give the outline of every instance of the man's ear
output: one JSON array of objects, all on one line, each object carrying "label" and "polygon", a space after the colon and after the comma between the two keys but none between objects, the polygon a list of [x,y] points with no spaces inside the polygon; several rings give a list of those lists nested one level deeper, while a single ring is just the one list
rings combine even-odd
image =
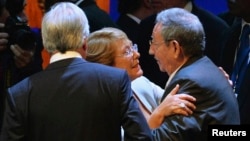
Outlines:
[{"label": "man's ear", "polygon": [[85,38],[84,37],[83,42],[82,48],[85,52],[87,49],[87,39]]},{"label": "man's ear", "polygon": [[84,39],[82,47],[78,49],[78,51],[85,60],[86,57],[87,45],[86,40],[87,39]]},{"label": "man's ear", "polygon": [[174,53],[176,58],[178,58],[178,57],[183,55],[182,52],[182,48],[179,43],[178,41],[174,40],[170,41],[170,42],[172,45],[174,49]]},{"label": "man's ear", "polygon": [[86,51],[87,50],[87,46],[86,42],[85,42],[82,47],[83,51]]}]

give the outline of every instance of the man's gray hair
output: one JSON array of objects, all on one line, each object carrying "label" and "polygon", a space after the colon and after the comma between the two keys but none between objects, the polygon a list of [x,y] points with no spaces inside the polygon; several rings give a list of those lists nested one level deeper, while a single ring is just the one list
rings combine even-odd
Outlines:
[{"label": "man's gray hair", "polygon": [[162,28],[161,33],[166,43],[170,40],[172,39],[178,41],[179,43],[182,47],[185,55],[191,56],[202,55],[205,48],[205,35],[204,30],[202,24],[198,18],[198,17],[186,10],[181,8],[171,8],[160,12],[157,16],[156,21],[157,23],[161,23],[163,27]]},{"label": "man's gray hair", "polygon": [[76,5],[70,2],[61,2],[54,4],[51,8],[44,16],[42,22],[42,34],[43,44],[45,48],[49,53],[53,53],[57,51],[64,53],[67,51],[73,50],[77,50],[77,49],[82,47],[84,43],[84,38],[86,38],[89,34],[89,26],[88,21],[85,14],[82,9],[81,9]]}]

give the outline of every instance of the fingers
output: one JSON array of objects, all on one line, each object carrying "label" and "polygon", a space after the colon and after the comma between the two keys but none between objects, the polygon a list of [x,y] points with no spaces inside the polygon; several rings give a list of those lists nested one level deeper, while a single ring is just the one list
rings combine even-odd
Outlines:
[{"label": "fingers", "polygon": [[185,107],[185,110],[189,116],[190,115],[193,114],[193,110],[195,109],[191,109],[187,107]]},{"label": "fingers", "polygon": [[187,116],[193,114],[193,112],[196,108],[195,104],[193,103],[197,100],[192,96],[187,94],[177,94],[179,95],[174,95],[177,99],[175,100],[179,102],[178,103],[174,110],[172,111],[176,114],[179,114]]},{"label": "fingers", "polygon": [[226,72],[222,67],[219,67],[219,71],[220,69],[221,71],[228,80],[229,78],[229,76]]},{"label": "fingers", "polygon": [[4,23],[0,23],[0,28],[4,28],[5,24]]},{"label": "fingers", "polygon": [[33,51],[30,51],[24,50],[17,45],[11,45],[11,47],[10,47],[15,56],[19,57],[23,56],[27,56],[28,58],[33,56]]},{"label": "fingers", "polygon": [[185,106],[183,107],[191,110],[192,110],[192,111],[196,109],[196,107],[194,103],[192,102],[186,101],[181,102],[184,103]]},{"label": "fingers", "polygon": [[233,81],[229,79],[228,78],[228,82],[232,87],[233,85]]},{"label": "fingers", "polygon": [[196,109],[196,107],[194,103],[196,100],[196,98],[190,95],[186,94],[180,94],[178,95],[179,97],[182,101],[180,107],[183,107],[184,104],[186,106],[184,108],[189,112],[187,113],[191,113],[192,115],[192,111]]},{"label": "fingers", "polygon": [[196,98],[190,95],[186,94],[176,94],[179,90],[179,84],[177,84],[173,90],[166,96],[162,102],[158,107],[159,111],[161,111],[166,116],[172,115],[175,114],[179,114],[187,116],[193,114],[193,112],[196,108],[196,105],[195,107],[194,103],[196,100]]},{"label": "fingers", "polygon": [[[9,33],[1,32],[0,33],[0,51],[3,50],[5,50],[7,47],[8,40],[7,39],[9,35],[7,34]],[[4,24],[0,23],[0,29],[4,27]]]},{"label": "fingers", "polygon": [[12,45],[11,44],[10,48],[14,54],[14,55],[18,57],[21,56],[22,52],[23,52],[18,46]]},{"label": "fingers", "polygon": [[8,33],[2,32],[0,32],[0,36],[1,40],[3,38],[5,38],[7,41],[6,37],[7,39],[9,37]]},{"label": "fingers", "polygon": [[190,95],[186,94],[178,94],[178,95],[180,99],[194,102],[196,101],[196,98]]},{"label": "fingers", "polygon": [[223,73],[224,69],[223,68],[219,66],[219,68],[218,66],[219,70],[221,70]]},{"label": "fingers", "polygon": [[185,115],[183,116],[188,116],[194,113],[193,112],[193,111],[185,107],[186,108],[180,108],[176,110],[176,114]]},{"label": "fingers", "polygon": [[179,114],[187,116],[193,114],[193,112],[196,108],[196,107],[193,103],[186,101],[179,103],[177,107],[174,111],[175,114]]},{"label": "fingers", "polygon": [[[8,40],[6,38],[0,38],[0,51],[5,50],[7,47]],[[1,34],[1,33],[0,33]],[[1,36],[1,35],[0,36]]]},{"label": "fingers", "polygon": [[171,90],[170,95],[174,95],[178,92],[179,88],[179,84],[177,84],[174,89]]},{"label": "fingers", "polygon": [[180,108],[185,108],[186,107],[185,102],[184,104],[183,102],[179,104]]},{"label": "fingers", "polygon": [[220,69],[218,70],[222,70],[221,71],[224,75],[228,81],[231,86],[233,86],[233,83],[231,79],[230,81],[230,77],[229,74],[221,67],[217,67]]},{"label": "fingers", "polygon": [[14,54],[14,58],[16,66],[19,68],[27,66],[32,60],[33,56],[33,52],[31,51],[27,51],[22,49],[17,45],[11,45],[10,49],[11,49]]}]

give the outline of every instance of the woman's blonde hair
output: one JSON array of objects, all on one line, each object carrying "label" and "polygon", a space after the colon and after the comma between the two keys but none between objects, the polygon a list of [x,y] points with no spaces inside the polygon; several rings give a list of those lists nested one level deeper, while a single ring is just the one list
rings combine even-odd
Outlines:
[{"label": "woman's blonde hair", "polygon": [[107,27],[91,33],[87,40],[87,53],[86,60],[93,62],[99,63],[111,66],[114,64],[115,54],[116,49],[117,51],[117,45],[116,43],[121,40],[125,40],[128,39],[127,35],[122,31],[120,29],[109,27]]}]

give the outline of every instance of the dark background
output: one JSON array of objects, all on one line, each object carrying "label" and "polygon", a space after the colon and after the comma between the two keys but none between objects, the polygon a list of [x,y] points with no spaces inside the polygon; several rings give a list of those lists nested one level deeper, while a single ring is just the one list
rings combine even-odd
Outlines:
[{"label": "dark background", "polygon": [[[226,0],[195,0],[195,3],[199,6],[217,15],[218,14],[222,12],[228,11],[227,10]],[[110,0],[110,15],[114,21],[115,20],[116,20],[119,15],[117,11],[117,0]]]}]

